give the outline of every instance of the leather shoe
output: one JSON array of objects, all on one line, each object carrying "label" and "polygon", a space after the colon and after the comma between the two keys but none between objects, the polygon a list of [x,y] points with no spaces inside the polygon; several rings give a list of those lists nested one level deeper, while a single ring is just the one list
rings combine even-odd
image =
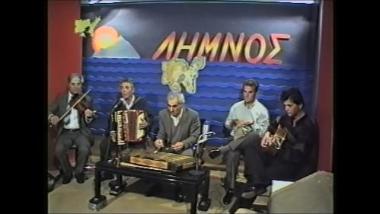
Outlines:
[{"label": "leather shoe", "polygon": [[219,149],[212,149],[211,151],[210,149],[209,156],[212,160],[213,159],[218,158],[216,157],[220,156],[221,152]]},{"label": "leather shoe", "polygon": [[85,179],[85,176],[83,172],[80,173],[76,174],[75,173],[75,177],[77,181],[77,183],[84,183]]},{"label": "leather shoe", "polygon": [[73,176],[74,175],[71,174],[67,175],[63,175],[62,180],[62,184],[65,184],[70,183]]},{"label": "leather shoe", "polygon": [[262,194],[266,192],[268,190],[264,187],[257,188],[255,187],[251,187],[249,188],[245,191],[242,193],[241,197],[246,199],[250,199]]},{"label": "leather shoe", "polygon": [[232,199],[234,195],[234,191],[230,189],[229,188],[226,192],[225,196],[223,198],[223,204],[226,205],[230,204]]}]

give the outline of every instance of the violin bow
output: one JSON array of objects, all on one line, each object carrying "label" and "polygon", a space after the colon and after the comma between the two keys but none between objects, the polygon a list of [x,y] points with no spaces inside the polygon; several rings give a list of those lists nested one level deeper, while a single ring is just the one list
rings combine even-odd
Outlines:
[{"label": "violin bow", "polygon": [[90,89],[80,97],[70,108],[70,109],[67,110],[59,119],[57,123],[59,122],[68,115],[69,111],[70,113],[72,109],[91,91],[91,89]]}]

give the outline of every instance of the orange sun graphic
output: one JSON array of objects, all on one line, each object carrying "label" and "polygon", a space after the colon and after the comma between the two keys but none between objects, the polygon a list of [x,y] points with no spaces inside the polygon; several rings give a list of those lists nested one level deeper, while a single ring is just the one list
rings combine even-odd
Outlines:
[{"label": "orange sun graphic", "polygon": [[97,53],[101,51],[102,49],[106,49],[111,47],[115,45],[120,39],[119,33],[113,27],[107,26],[101,26],[95,30],[94,35],[92,39],[92,47],[95,53]]}]

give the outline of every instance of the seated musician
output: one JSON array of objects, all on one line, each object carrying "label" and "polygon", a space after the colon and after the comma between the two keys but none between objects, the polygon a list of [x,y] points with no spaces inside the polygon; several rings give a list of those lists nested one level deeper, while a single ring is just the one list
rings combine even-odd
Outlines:
[{"label": "seated musician", "polygon": [[[145,134],[140,142],[129,143],[127,142],[125,146],[132,150],[139,149],[146,149],[146,147],[148,139],[149,127],[152,120],[152,115],[149,110],[148,105],[145,99],[136,95],[135,94],[135,85],[131,79],[122,80],[119,86],[120,93],[120,97],[113,106],[109,119],[108,126],[108,130],[106,133],[106,137],[100,144],[100,153],[101,161],[105,160],[110,159],[111,153],[116,147],[116,122],[112,118],[112,114],[117,111],[126,110],[142,110],[144,113],[144,120],[140,121],[139,128],[145,130]],[[104,173],[101,178],[102,180],[111,179],[113,178],[113,175],[108,173]]]},{"label": "seated musician", "polygon": [[[159,112],[159,130],[157,138],[154,142],[154,146],[160,151],[192,156],[193,155],[192,146],[196,143],[200,133],[200,121],[198,113],[194,110],[185,106],[185,99],[183,93],[169,92],[167,96],[167,109],[164,109]],[[183,196],[178,186],[177,185],[176,200],[181,201],[183,200]],[[155,192],[160,191],[160,185],[155,184],[146,195],[150,195],[150,192]]]},{"label": "seated musician", "polygon": [[196,142],[200,134],[200,121],[198,113],[194,110],[190,108],[185,106],[185,99],[183,93],[170,92],[167,96],[167,109],[161,110],[159,113],[159,131],[157,137],[158,138],[154,141],[154,145],[157,149],[174,153],[188,155],[192,155],[192,147]]},{"label": "seated musician", "polygon": [[[57,140],[55,152],[60,164],[60,166],[63,172],[62,183],[65,184],[69,183],[74,175],[78,183],[83,183],[85,179],[84,173],[83,172],[85,164],[88,159],[91,147],[91,133],[87,126],[93,119],[94,112],[91,106],[91,100],[89,96],[82,94],[83,75],[77,73],[73,73],[68,78],[68,93],[61,96],[49,107],[49,113],[48,117],[49,123],[57,128]],[[78,149],[78,156],[75,167],[73,170],[68,159],[67,152],[74,143]]]},{"label": "seated musician", "polygon": [[[213,158],[225,152],[226,164],[226,176],[224,180],[224,185],[226,192],[225,196],[223,198],[223,203],[226,205],[230,203],[234,194],[235,188],[235,182],[241,154],[251,159],[251,154],[245,148],[250,144],[255,143],[254,139],[260,140],[258,139],[263,136],[269,125],[269,116],[267,108],[260,102],[256,98],[259,87],[259,83],[251,78],[243,82],[242,87],[242,93],[244,100],[238,102],[232,105],[226,120],[225,124],[227,128],[232,129],[231,134],[234,139],[226,145],[214,150],[210,151],[210,157]],[[245,177],[250,181],[251,176],[245,166]]]},{"label": "seated musician", "polygon": [[[246,150],[250,155],[252,159],[245,158],[245,163],[252,174],[253,178],[249,184],[245,192],[241,193],[243,198],[252,198],[265,192],[267,186],[271,185],[272,179],[283,180],[295,180],[305,163],[309,163],[309,159],[313,145],[316,143],[317,136],[316,127],[308,115],[303,110],[304,104],[304,100],[300,91],[296,88],[291,88],[281,93],[281,99],[286,113],[271,124],[260,143],[252,145]],[[270,153],[266,150],[273,146],[276,141],[276,133],[279,129],[284,130],[286,134],[283,143],[275,155]]]}]

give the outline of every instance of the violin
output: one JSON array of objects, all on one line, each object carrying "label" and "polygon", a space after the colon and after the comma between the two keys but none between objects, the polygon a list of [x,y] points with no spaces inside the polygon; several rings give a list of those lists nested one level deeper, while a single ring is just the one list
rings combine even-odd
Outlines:
[{"label": "violin", "polygon": [[[82,95],[84,94],[74,94],[72,98],[69,103],[70,107],[77,109],[80,114],[83,114],[85,110],[90,108],[90,105],[86,99],[83,98],[86,97]],[[83,99],[80,99],[81,98]]]},{"label": "violin", "polygon": [[[70,113],[73,108],[75,108],[80,112],[78,113],[83,114],[85,110],[89,108],[89,103],[84,99],[86,96],[91,90],[90,88],[87,92],[79,96],[78,94],[75,98],[75,94],[74,96],[70,101],[69,106],[70,104],[70,107],[59,119],[57,123],[57,124]],[[94,113],[96,112],[94,111],[93,111]]]}]

